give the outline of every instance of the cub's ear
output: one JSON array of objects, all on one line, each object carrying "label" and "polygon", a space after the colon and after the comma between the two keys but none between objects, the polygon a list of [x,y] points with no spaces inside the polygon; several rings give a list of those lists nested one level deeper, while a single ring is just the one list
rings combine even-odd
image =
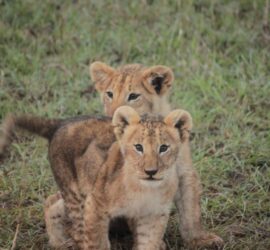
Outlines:
[{"label": "cub's ear", "polygon": [[90,75],[92,80],[95,84],[96,89],[101,92],[104,92],[106,87],[106,79],[110,78],[113,74],[115,71],[113,68],[101,62],[98,62],[98,61],[91,64],[90,65]]},{"label": "cub's ear", "polygon": [[144,86],[148,89],[148,91],[152,93],[152,94],[163,95],[168,92],[168,91],[171,87],[174,79],[174,75],[172,71],[169,67],[158,65],[159,66],[154,66],[147,69],[145,71],[143,74],[143,82]]},{"label": "cub's ear", "polygon": [[184,110],[178,109],[169,113],[167,117],[164,119],[164,123],[169,126],[176,128],[178,131],[180,136],[180,140],[185,141],[189,139],[189,135],[192,128],[192,118],[190,114],[186,111]]},{"label": "cub's ear", "polygon": [[118,140],[119,139],[120,139],[123,134],[126,127],[130,125],[137,124],[140,122],[140,117],[136,111],[132,108],[128,106],[122,106],[118,108],[117,108],[113,116],[112,123],[114,127],[114,132]]}]

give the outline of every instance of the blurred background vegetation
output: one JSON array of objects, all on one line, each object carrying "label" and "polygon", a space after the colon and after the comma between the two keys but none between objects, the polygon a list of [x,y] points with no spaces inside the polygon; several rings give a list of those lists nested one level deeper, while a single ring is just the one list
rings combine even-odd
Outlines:
[{"label": "blurred background vegetation", "polygon": [[[136,1],[74,0],[38,0],[0,0],[0,120],[9,112],[28,113],[49,117],[68,117],[81,114],[102,113],[102,108],[98,97],[89,78],[89,64],[97,59],[113,66],[129,63],[140,63],[147,65],[163,64],[172,68],[176,76],[171,98],[172,106],[185,108],[192,114],[194,121],[194,138],[192,142],[194,164],[201,177],[204,191],[202,199],[203,221],[206,227],[222,236],[226,243],[224,249],[270,249],[270,151],[270,35],[269,0],[221,0],[178,0],[140,0]],[[45,198],[56,190],[47,159],[47,151],[46,142],[42,139],[19,133],[16,141],[12,146],[9,158],[0,167],[0,249],[10,249],[17,230],[16,249],[49,249],[44,223],[42,205]],[[183,249],[177,226],[177,216],[173,210],[166,236],[166,241],[169,249]],[[127,249],[126,245],[115,242],[114,249]]]}]

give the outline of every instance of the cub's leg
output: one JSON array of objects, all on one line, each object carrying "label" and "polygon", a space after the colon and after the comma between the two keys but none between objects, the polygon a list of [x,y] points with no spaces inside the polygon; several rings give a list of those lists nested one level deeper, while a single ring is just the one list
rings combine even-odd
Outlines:
[{"label": "cub's leg", "polygon": [[133,232],[135,233],[134,237],[134,245],[133,250],[164,250],[166,249],[166,245],[164,241],[163,242],[163,238],[166,228],[168,222],[169,214],[161,214],[163,215],[155,216],[151,216],[141,217],[136,220],[134,225],[133,226]]},{"label": "cub's leg", "polygon": [[77,189],[73,187],[68,190],[68,192],[64,193],[63,197],[65,205],[65,210],[69,223],[69,227],[67,227],[68,234],[69,234],[75,243],[78,248],[79,249],[83,249],[84,224],[83,222],[84,200],[84,199],[80,194]]},{"label": "cub's leg", "polygon": [[85,231],[84,240],[84,249],[93,250],[110,250],[110,243],[108,234],[109,230],[109,218],[105,208],[101,197],[94,197],[94,195],[88,195],[86,199],[85,206],[84,220],[85,226],[84,233]]},{"label": "cub's leg", "polygon": [[[136,243],[137,234],[137,230],[136,232],[137,228],[136,219],[132,219],[128,218],[126,220],[128,225],[128,229],[130,230],[134,240]],[[162,240],[160,247],[159,246],[158,250],[165,250],[166,248],[166,243]],[[133,248],[133,249],[137,249],[135,245]]]},{"label": "cub's leg", "polygon": [[[81,194],[78,187],[78,183],[70,177],[68,171],[65,177],[63,176],[65,175],[64,170],[62,175],[60,171],[58,173],[54,174],[58,184],[58,186],[61,186],[61,193],[64,201],[64,205],[66,217],[69,224],[66,228],[67,228],[67,233],[73,240],[78,248],[82,250],[83,238],[83,205],[84,199]],[[62,163],[58,163],[54,164],[59,167]],[[63,165],[61,168],[64,169]]]},{"label": "cub's leg", "polygon": [[200,205],[201,187],[200,181],[197,173],[192,165],[189,147],[187,146],[183,149],[183,153],[182,155],[184,158],[179,166],[178,172],[179,178],[179,184],[177,192],[174,200],[179,214],[179,227],[181,235],[184,241],[189,247],[193,248],[213,246],[223,246],[223,240],[218,236],[212,233],[208,232],[204,230],[201,224],[201,209]]},{"label": "cub's leg", "polygon": [[45,202],[44,209],[46,228],[48,234],[49,240],[49,244],[53,247],[58,248],[67,247],[71,247],[73,244],[72,240],[69,238],[67,234],[65,229],[66,225],[66,216],[65,212],[64,201],[60,193],[56,193],[56,194],[51,195],[47,198]]}]

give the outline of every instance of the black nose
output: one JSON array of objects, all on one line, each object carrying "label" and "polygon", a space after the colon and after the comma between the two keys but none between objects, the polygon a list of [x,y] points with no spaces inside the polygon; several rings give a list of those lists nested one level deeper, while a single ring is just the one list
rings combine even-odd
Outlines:
[{"label": "black nose", "polygon": [[159,170],[145,170],[145,173],[151,177],[155,175],[158,171]]}]

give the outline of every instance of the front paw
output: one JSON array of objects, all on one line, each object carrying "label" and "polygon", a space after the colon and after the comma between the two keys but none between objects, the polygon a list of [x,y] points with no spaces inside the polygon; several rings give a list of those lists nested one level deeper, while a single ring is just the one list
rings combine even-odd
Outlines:
[{"label": "front paw", "polygon": [[213,249],[220,249],[223,247],[224,243],[223,239],[216,235],[212,233],[204,233],[199,236],[187,242],[187,244],[189,249],[200,249],[204,248]]},{"label": "front paw", "polygon": [[59,200],[62,199],[62,196],[60,192],[58,191],[57,193],[50,195],[49,195],[45,201],[44,206],[45,204],[45,210],[50,208],[53,205]]}]

